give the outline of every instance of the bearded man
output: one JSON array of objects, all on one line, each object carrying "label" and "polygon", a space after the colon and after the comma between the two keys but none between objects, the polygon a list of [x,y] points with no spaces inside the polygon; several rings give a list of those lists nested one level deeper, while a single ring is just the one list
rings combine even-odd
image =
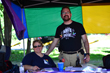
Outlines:
[{"label": "bearded man", "polygon": [[[59,57],[59,61],[60,60],[64,59],[65,60],[64,63],[65,68],[67,66],[76,66],[77,58],[79,58],[79,62],[82,64],[86,62],[89,62],[90,58],[89,47],[89,45],[86,33],[84,27],[83,28],[82,24],[79,23],[72,20],[71,19],[72,14],[71,13],[70,8],[66,6],[67,7],[63,7],[61,11],[61,18],[62,18],[64,22],[59,26],[57,28],[56,32],[55,37],[50,47],[45,54],[49,55],[52,50],[54,49],[58,42],[60,43],[59,48],[58,47],[60,53]],[[81,42],[81,38],[82,40],[83,41],[86,53],[86,55],[84,58],[84,53]]]}]

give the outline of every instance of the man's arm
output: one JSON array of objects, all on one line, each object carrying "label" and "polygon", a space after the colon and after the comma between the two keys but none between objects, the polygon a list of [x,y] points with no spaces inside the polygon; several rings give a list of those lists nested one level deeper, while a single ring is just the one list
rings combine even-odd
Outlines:
[{"label": "man's arm", "polygon": [[[90,53],[89,50],[89,43],[87,37],[87,35],[85,34],[81,36],[83,37],[82,38],[86,52],[86,53]],[[89,62],[90,58],[90,56],[88,55],[86,55],[86,62]]]},{"label": "man's arm", "polygon": [[89,45],[88,41],[87,36],[85,33],[83,36],[82,34],[82,38],[84,45],[86,52],[87,53],[89,53]]},{"label": "man's arm", "polygon": [[49,48],[45,54],[48,55],[49,55],[52,50],[54,49],[57,44],[59,40],[59,38],[54,38],[53,42],[52,43]]}]

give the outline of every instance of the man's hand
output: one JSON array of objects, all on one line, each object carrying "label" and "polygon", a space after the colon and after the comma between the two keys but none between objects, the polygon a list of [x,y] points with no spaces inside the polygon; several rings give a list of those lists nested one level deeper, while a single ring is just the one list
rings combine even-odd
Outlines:
[{"label": "man's hand", "polygon": [[86,56],[84,59],[84,63],[89,62],[90,61],[90,57],[91,56],[87,55]]}]

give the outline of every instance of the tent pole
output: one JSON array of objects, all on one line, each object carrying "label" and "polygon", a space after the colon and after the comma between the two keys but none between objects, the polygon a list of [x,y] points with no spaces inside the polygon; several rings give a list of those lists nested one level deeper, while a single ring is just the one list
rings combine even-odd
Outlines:
[{"label": "tent pole", "polygon": [[[23,37],[23,45],[24,55],[25,57],[25,44],[24,35]],[[21,9],[22,19],[22,24],[23,22],[23,9]]]},{"label": "tent pole", "polygon": [[80,4],[82,4],[82,0],[80,0]]},{"label": "tent pole", "polygon": [[23,43],[24,55],[25,57],[25,41],[23,36]]}]

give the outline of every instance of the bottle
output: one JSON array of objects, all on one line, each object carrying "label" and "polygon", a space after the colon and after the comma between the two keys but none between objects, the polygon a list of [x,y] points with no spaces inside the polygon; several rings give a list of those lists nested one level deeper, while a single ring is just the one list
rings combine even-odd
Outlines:
[{"label": "bottle", "polygon": [[20,63],[19,71],[20,73],[24,73],[24,68],[22,63]]},{"label": "bottle", "polygon": [[65,62],[65,59],[62,57],[61,56],[60,62]]}]

